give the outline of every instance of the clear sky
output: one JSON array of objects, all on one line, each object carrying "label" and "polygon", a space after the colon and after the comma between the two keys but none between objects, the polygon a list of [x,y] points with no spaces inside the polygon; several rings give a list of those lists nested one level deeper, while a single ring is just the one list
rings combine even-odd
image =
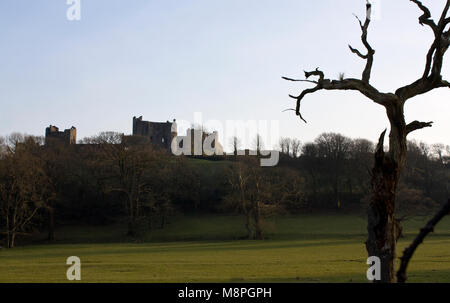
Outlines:
[{"label": "clear sky", "polygon": [[[340,132],[353,138],[362,137],[375,141],[382,130],[388,126],[383,108],[354,92],[320,92],[306,98],[303,104],[303,114],[309,124],[304,124],[291,112],[281,112],[295,105],[288,93],[296,94],[309,85],[283,81],[280,76],[303,77],[303,70],[319,67],[331,78],[337,78],[341,71],[348,77],[360,77],[365,62],[348,51],[348,43],[361,49],[360,30],[353,13],[363,18],[365,14],[365,0],[132,0],[81,0],[81,20],[69,22],[66,17],[67,0],[1,0],[0,6],[0,136],[16,131],[43,136],[45,127],[51,124],[64,128],[76,125],[79,139],[103,131],[131,132],[132,117],[143,115],[145,120],[158,121],[177,119],[192,120],[195,112],[202,112],[204,120],[279,120],[281,135],[309,141],[324,131]],[[371,83],[383,91],[392,91],[417,79],[423,72],[426,53],[432,40],[432,32],[426,27],[421,27],[417,21],[420,11],[408,0],[379,0],[369,34],[369,41],[376,51]],[[450,144],[450,91],[445,88],[410,100],[406,108],[406,120],[435,121],[434,127],[416,132],[411,137],[425,142]],[[443,0],[425,0],[437,19],[444,4]],[[448,55],[442,73],[450,81],[450,68]]]}]

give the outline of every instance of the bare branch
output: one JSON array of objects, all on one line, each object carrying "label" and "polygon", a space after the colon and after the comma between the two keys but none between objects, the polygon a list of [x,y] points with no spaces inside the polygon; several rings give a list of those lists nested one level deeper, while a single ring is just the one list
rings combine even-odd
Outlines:
[{"label": "bare branch", "polygon": [[448,23],[446,22],[448,18],[447,17],[448,10],[450,9],[450,1],[447,1],[446,6],[445,6],[440,18],[438,25],[439,30],[441,30],[441,33],[446,29],[442,26],[444,26]]},{"label": "bare branch", "polygon": [[426,63],[423,75],[422,74],[422,79],[426,79],[429,74],[431,69],[431,65],[433,60],[433,54],[435,53],[436,49],[436,42],[433,42],[427,54],[426,59]]},{"label": "bare branch", "polygon": [[318,69],[320,68],[316,68],[316,70],[311,72],[304,71],[305,76],[307,79],[311,77],[312,76],[319,76],[319,82],[323,81],[324,79],[324,74],[323,72]]},{"label": "bare branch", "polygon": [[303,117],[300,112],[301,100],[308,94],[314,93],[315,92],[321,89],[319,86],[321,85],[319,84],[314,88],[307,89],[303,91],[302,91],[301,95],[297,97],[290,95],[290,97],[297,100],[296,110],[295,111],[297,116],[299,116],[301,120],[307,123],[307,122]]},{"label": "bare branch", "polygon": [[361,58],[363,59],[367,59],[368,57],[367,55],[363,55],[359,50],[355,49],[350,45],[348,45],[350,50],[351,50],[351,52],[356,54],[357,55]]},{"label": "bare branch", "polygon": [[419,19],[419,23],[422,25],[427,24],[433,31],[435,38],[427,54],[424,72],[421,79],[398,89],[395,94],[404,102],[409,99],[416,96],[430,91],[436,88],[443,87],[441,72],[443,63],[443,58],[450,45],[450,31],[445,32],[446,27],[450,21],[450,18],[447,18],[447,14],[450,8],[450,0],[447,1],[437,25],[431,18],[431,14],[428,8],[421,3],[421,1],[415,0],[409,0],[414,3],[423,11],[423,15]]},{"label": "bare branch", "polygon": [[437,29],[437,25],[435,23],[431,18],[431,14],[428,8],[424,6],[421,2],[422,1],[414,0],[409,0],[414,3],[423,11],[423,15],[419,17],[419,23],[423,26],[424,24],[428,25],[436,34]]},{"label": "bare branch", "polygon": [[[417,0],[409,0],[414,3],[422,10],[423,14],[419,19],[420,24],[430,26],[435,34],[435,40],[428,51],[425,70],[422,77],[414,82],[398,89],[395,94],[389,93],[382,93],[369,84],[375,51],[370,45],[367,40],[367,34],[371,19],[371,4],[367,1],[366,12],[366,18],[364,23],[356,16],[362,31],[361,39],[367,50],[367,55],[349,45],[350,51],[363,59],[368,60],[362,75],[362,79],[344,79],[334,80],[326,79],[323,72],[318,69],[309,72],[305,71],[305,76],[307,80],[299,80],[283,77],[285,80],[297,82],[307,82],[316,84],[315,87],[306,89],[298,96],[289,96],[297,101],[296,113],[302,120],[306,122],[301,115],[300,110],[301,102],[306,95],[314,93],[320,90],[353,90],[358,91],[370,99],[374,102],[387,107],[399,103],[403,103],[407,100],[415,96],[426,93],[436,88],[445,87],[450,87],[449,82],[442,80],[441,71],[442,67],[443,57],[450,45],[450,30],[445,32],[445,28],[450,22],[450,18],[446,18],[450,5],[450,0],[448,0],[438,24],[433,21],[429,9]],[[312,75],[320,78],[316,81],[312,81],[308,80]],[[417,129],[410,128],[410,132]],[[431,125],[421,127],[427,127]]]},{"label": "bare branch", "polygon": [[401,264],[399,269],[397,273],[397,281],[400,283],[405,283],[407,279],[406,271],[408,266],[408,264],[418,246],[420,245],[428,234],[434,231],[435,226],[438,224],[441,219],[450,214],[450,198],[443,207],[427,224],[424,228],[422,228],[420,232],[409,247],[405,249],[403,255],[400,259],[401,259]]},{"label": "bare branch", "polygon": [[290,78],[286,77],[282,77],[282,79],[289,81],[296,82],[305,82],[309,83],[318,84],[318,82],[316,81],[307,80],[295,79]]},{"label": "bare branch", "polygon": [[366,82],[362,81],[363,80],[348,78],[349,79],[335,80],[325,79],[324,73],[317,68],[316,70],[311,72],[305,71],[305,76],[307,79],[312,76],[318,76],[319,78],[315,87],[303,90],[299,96],[289,96],[297,101],[296,113],[305,123],[306,121],[302,116],[300,112],[301,101],[303,100],[306,95],[314,93],[320,90],[353,90],[358,91],[376,103],[381,104],[379,105],[387,106],[388,103],[394,102],[398,99],[395,95],[391,94],[382,93]]},{"label": "bare branch", "polygon": [[440,87],[446,87],[450,88],[450,83],[448,81],[444,80],[442,80],[441,83],[442,86]]},{"label": "bare branch", "polygon": [[416,120],[410,123],[406,126],[406,130],[407,134],[408,134],[414,131],[428,127],[432,127],[433,122],[420,122]]},{"label": "bare branch", "polygon": [[370,79],[371,74],[371,70],[373,65],[375,51],[370,45],[367,40],[368,32],[368,28],[370,24],[371,19],[371,15],[372,5],[367,0],[366,11],[366,18],[364,23],[355,15],[360,25],[362,32],[361,38],[363,45],[367,48],[367,53],[368,54],[364,55],[358,50],[349,45],[350,50],[361,58],[367,60],[365,68],[362,75],[362,81],[368,83]]},{"label": "bare branch", "polygon": [[361,28],[362,29],[363,28],[363,24],[360,18],[355,14],[353,14],[354,16],[358,21]]},{"label": "bare branch", "polygon": [[297,113],[298,111],[298,114],[297,114],[300,118],[300,119],[306,123],[308,122],[302,117],[302,116],[300,112],[300,111],[299,107],[298,109],[288,108],[290,109],[287,109],[281,112],[293,111]]}]

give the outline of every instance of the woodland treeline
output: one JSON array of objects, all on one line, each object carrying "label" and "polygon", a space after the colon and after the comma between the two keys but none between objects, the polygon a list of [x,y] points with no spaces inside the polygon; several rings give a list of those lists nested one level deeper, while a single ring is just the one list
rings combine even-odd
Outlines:
[{"label": "woodland treeline", "polygon": [[[136,238],[157,228],[163,228],[182,214],[214,213],[239,214],[245,217],[245,228],[248,238],[264,239],[264,220],[274,215],[326,212],[363,213],[367,207],[370,190],[370,169],[373,163],[374,143],[364,139],[351,139],[340,134],[328,133],[321,134],[314,142],[302,143],[297,139],[281,138],[279,145],[281,156],[279,165],[275,167],[260,167],[257,157],[233,156],[198,159],[173,156],[166,151],[155,149],[151,145],[141,144],[138,137],[122,140],[122,133],[105,132],[94,137],[83,139],[80,144],[44,146],[43,137],[28,136],[16,133],[0,140],[0,237],[7,247],[13,247],[16,243],[38,233],[48,233],[48,240],[55,240],[57,227],[64,225],[94,225],[127,224],[129,237]],[[430,145],[416,142],[408,142],[407,166],[402,176],[398,192],[398,216],[428,215],[449,197],[450,148],[441,144]],[[235,138],[233,148],[239,147]]]}]

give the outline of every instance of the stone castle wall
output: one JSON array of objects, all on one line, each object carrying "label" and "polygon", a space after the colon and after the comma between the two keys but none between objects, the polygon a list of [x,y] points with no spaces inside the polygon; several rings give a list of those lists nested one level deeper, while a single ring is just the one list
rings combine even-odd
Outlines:
[{"label": "stone castle wall", "polygon": [[133,117],[133,136],[142,136],[148,138],[150,143],[165,149],[170,149],[173,138],[177,136],[177,128],[175,120],[172,122],[155,122],[143,121],[142,116],[138,118]]}]

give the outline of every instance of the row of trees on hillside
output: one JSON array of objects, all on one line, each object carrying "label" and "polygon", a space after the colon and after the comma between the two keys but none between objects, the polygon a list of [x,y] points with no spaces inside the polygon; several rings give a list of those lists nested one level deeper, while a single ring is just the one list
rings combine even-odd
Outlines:
[{"label": "row of trees on hillside", "polygon": [[[308,142],[300,145],[301,152],[297,155],[285,152],[286,157],[282,164],[287,162],[301,170],[305,176],[306,194],[316,207],[339,208],[348,206],[349,204],[366,206],[359,201],[368,199],[367,195],[370,190],[370,170],[373,165],[375,146],[374,142],[364,139],[353,139],[337,133],[323,133],[312,142]],[[445,201],[449,194],[449,181],[450,147],[443,144],[437,144],[429,145],[422,142],[408,141],[407,164],[402,174],[397,194],[400,203],[396,204],[401,218],[409,213],[418,214],[420,210],[425,211],[433,208],[433,204]],[[283,139],[279,142],[293,142],[293,140]],[[289,158],[296,158],[295,162]]]},{"label": "row of trees on hillside", "polygon": [[[48,232],[48,240],[55,240],[57,227],[61,225],[87,224],[104,225],[115,223],[127,224],[128,236],[137,238],[156,228],[163,228],[176,218],[176,214],[221,212],[240,214],[244,219],[243,229],[248,239],[264,239],[267,218],[277,214],[319,211],[362,211],[366,206],[370,177],[368,169],[373,161],[372,154],[375,144],[363,139],[352,140],[340,134],[328,133],[322,134],[313,142],[302,144],[296,140],[283,139],[284,152],[277,167],[262,168],[255,157],[225,157],[223,161],[177,157],[142,143],[139,137],[124,137],[121,133],[105,132],[96,136],[83,139],[82,144],[70,145],[43,146],[43,138],[16,134],[0,139],[0,234],[7,247],[14,247],[17,237],[23,239],[38,232]],[[443,145],[429,146],[422,143],[409,142],[408,162],[399,191],[400,207],[404,209],[406,214],[423,214],[432,209],[448,195],[449,166],[448,155]]]}]

